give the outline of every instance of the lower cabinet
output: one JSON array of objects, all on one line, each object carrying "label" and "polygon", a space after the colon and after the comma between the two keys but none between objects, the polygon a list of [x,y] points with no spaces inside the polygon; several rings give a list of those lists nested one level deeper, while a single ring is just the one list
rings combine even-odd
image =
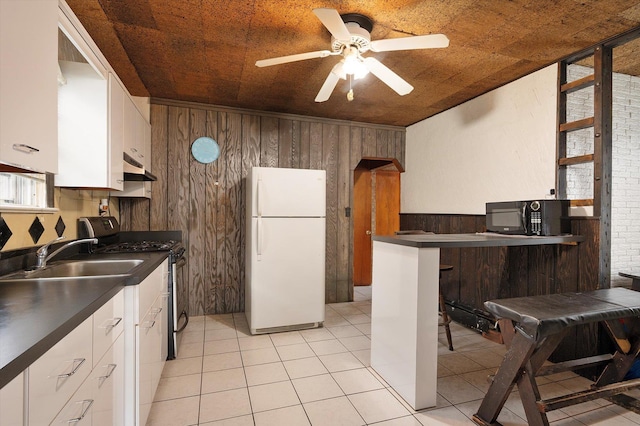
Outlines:
[{"label": "lower cabinet", "polygon": [[125,288],[126,293],[125,355],[127,359],[127,368],[125,380],[125,425],[142,425],[146,424],[154,397],[167,356],[168,334],[167,314],[168,310],[168,263],[166,260],[144,280],[138,285]]},{"label": "lower cabinet", "polygon": [[166,260],[139,284],[126,287],[39,358],[25,371],[0,390],[0,426],[61,424],[109,426],[114,425],[145,425],[167,356],[168,334],[168,262]]},{"label": "lower cabinet", "polygon": [[[124,361],[124,289],[109,301],[34,362],[25,372],[28,398],[22,405],[28,407],[24,424],[35,425],[61,424],[92,425],[119,425],[124,423]],[[0,422],[4,426],[4,416]],[[1,390],[4,393],[8,386]]]},{"label": "lower cabinet", "polygon": [[0,425],[5,426],[22,426],[24,423],[24,374],[22,373],[0,389]]},{"label": "lower cabinet", "polygon": [[160,378],[166,355],[163,361],[162,356],[162,329],[168,326],[162,320],[162,313],[166,310],[162,303],[163,296],[161,295],[156,298],[154,303],[142,320],[138,329],[139,349],[139,396],[140,424],[145,424],[147,419]]},{"label": "lower cabinet", "polygon": [[104,356],[102,360],[94,370],[96,373],[93,377],[94,394],[95,400],[93,407],[92,422],[93,426],[107,426],[124,424],[124,395],[122,391],[124,384],[124,336],[120,335],[109,352]]},{"label": "lower cabinet", "polygon": [[121,334],[97,364],[87,379],[74,394],[55,419],[53,424],[98,425],[103,425],[107,426],[123,424],[123,407],[124,399],[121,390],[124,383],[124,339]]},{"label": "lower cabinet", "polygon": [[89,375],[92,369],[92,345],[86,343],[92,341],[92,318],[88,318],[31,365],[28,370],[28,400],[29,404],[28,417],[29,424],[38,425],[49,424],[55,417]]}]

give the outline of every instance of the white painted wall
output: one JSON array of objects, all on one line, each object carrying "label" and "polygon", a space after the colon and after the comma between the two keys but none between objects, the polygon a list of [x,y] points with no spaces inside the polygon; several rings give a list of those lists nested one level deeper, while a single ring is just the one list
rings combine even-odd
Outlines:
[{"label": "white painted wall", "polygon": [[485,202],[544,198],[555,185],[556,132],[557,66],[553,65],[407,128],[405,171],[402,175],[401,213],[415,213],[485,214]]}]

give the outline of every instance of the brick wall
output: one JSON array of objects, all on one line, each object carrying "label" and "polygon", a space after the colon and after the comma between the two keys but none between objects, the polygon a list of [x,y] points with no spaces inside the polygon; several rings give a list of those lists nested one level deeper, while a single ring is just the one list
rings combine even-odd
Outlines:
[{"label": "brick wall", "polygon": [[[618,277],[618,272],[631,269],[640,269],[640,78],[627,75],[613,73],[613,112],[612,215],[611,282],[612,286],[626,283],[629,280]],[[572,166],[568,171],[567,176],[568,199],[593,198],[593,164]],[[568,95],[568,122],[593,115],[593,88],[588,88]],[[587,129],[569,133],[567,140],[568,156],[593,153],[593,129]],[[569,82],[593,73],[593,69],[572,64],[568,70]]]}]

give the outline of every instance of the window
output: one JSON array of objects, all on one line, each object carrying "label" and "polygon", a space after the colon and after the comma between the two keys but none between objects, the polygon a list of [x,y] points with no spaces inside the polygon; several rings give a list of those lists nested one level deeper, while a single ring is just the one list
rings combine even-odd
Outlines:
[{"label": "window", "polygon": [[27,209],[34,208],[39,209],[53,207],[53,175],[34,173],[14,173],[0,172],[0,208],[19,209]]}]

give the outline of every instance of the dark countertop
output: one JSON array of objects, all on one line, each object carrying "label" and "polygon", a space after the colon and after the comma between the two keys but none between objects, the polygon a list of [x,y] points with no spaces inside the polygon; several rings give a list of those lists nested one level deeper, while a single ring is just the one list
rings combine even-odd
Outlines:
[{"label": "dark countertop", "polygon": [[475,234],[414,234],[387,236],[383,236],[373,235],[372,240],[377,241],[419,248],[452,248],[518,246],[572,243],[584,241],[584,237],[573,235],[551,236],[516,236],[488,233],[477,233]]},{"label": "dark countertop", "polygon": [[139,284],[168,257],[169,252],[147,252],[145,253],[132,253],[77,255],[71,259],[140,259],[145,260],[127,275],[122,275],[89,279],[79,278],[47,280],[13,280],[0,282],[0,388],[2,388],[114,296],[125,286]]}]

